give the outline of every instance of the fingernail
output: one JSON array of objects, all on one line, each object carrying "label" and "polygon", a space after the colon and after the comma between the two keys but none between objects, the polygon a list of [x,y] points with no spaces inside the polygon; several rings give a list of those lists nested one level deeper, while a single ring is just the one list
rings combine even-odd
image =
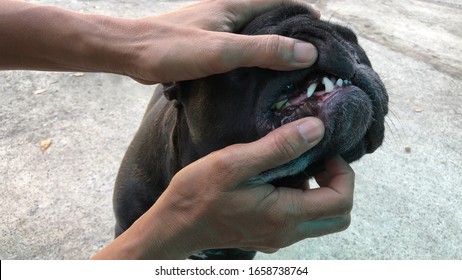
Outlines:
[{"label": "fingernail", "polygon": [[315,7],[313,5],[312,7],[312,12],[313,12],[315,17],[319,19],[320,17],[321,19],[321,11]]},{"label": "fingernail", "polygon": [[324,134],[324,126],[321,120],[320,120],[316,118],[308,118],[297,125],[297,128],[300,134],[305,140],[308,143],[312,143],[321,140]]},{"label": "fingernail", "polygon": [[316,61],[317,57],[317,50],[312,44],[301,41],[297,41],[294,46],[294,58],[296,62],[301,63],[312,64]]}]

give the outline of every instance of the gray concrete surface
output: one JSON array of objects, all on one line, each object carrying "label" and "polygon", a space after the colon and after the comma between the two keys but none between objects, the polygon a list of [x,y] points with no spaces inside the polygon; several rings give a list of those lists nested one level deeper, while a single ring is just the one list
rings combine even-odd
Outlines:
[{"label": "gray concrete surface", "polygon": [[[360,41],[390,91],[391,112],[387,120],[386,140],[382,148],[353,165],[357,178],[352,224],[345,232],[300,242],[271,255],[257,254],[258,259],[462,259],[462,253],[462,52],[462,4],[460,0],[424,0],[356,1],[315,1],[326,19],[339,20],[355,28],[361,34]],[[111,201],[112,189],[120,161],[138,125],[153,88],[137,84],[128,78],[105,74],[87,74],[78,78],[65,73],[6,71],[0,74],[0,259],[86,259],[112,240],[113,220]],[[57,5],[80,11],[130,17],[161,13],[183,5],[186,1],[100,0],[88,1],[66,0],[40,0],[35,2]],[[52,144],[44,153],[40,149],[40,141],[52,138]],[[39,95],[33,93],[42,89],[47,89]]]}]

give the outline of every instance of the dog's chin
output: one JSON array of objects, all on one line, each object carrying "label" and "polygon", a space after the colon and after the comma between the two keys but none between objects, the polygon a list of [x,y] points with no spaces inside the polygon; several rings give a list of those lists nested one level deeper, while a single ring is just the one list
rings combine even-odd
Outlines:
[{"label": "dog's chin", "polygon": [[299,157],[279,167],[269,170],[250,180],[250,184],[270,183],[278,186],[297,187],[305,180],[324,170],[324,161],[336,155],[342,155],[349,162],[359,159],[366,153],[374,152],[370,147],[374,147],[376,142],[382,142],[382,137],[371,137],[369,130],[373,125],[373,106],[370,97],[362,90],[349,81],[345,83],[337,82],[331,76],[334,86],[329,85],[325,88],[319,87],[313,92],[301,94],[297,89],[288,99],[287,103],[283,104],[271,105],[270,113],[264,114],[264,119],[259,121],[265,125],[260,127],[260,133],[266,134],[280,126],[304,117],[313,116],[322,120],[325,127],[325,134],[322,140],[316,146]]}]

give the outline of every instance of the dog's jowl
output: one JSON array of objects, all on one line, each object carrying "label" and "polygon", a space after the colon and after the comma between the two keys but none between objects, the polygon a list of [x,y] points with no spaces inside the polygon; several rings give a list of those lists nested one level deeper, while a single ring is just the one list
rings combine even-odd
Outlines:
[{"label": "dog's jowl", "polygon": [[[271,131],[289,122],[308,116],[314,116],[322,120],[325,126],[325,136],[319,144],[298,158],[282,166],[267,171],[259,175],[257,182],[266,182],[282,186],[296,186],[309,177],[323,170],[325,159],[339,154],[350,163],[366,154],[374,152],[382,143],[384,136],[384,118],[388,110],[388,96],[382,82],[372,68],[369,60],[353,32],[345,27],[316,19],[307,9],[297,6],[284,6],[255,18],[240,32],[247,35],[276,34],[295,38],[312,43],[318,50],[318,59],[314,66],[299,71],[281,72],[257,68],[242,68],[227,73],[196,80],[171,83],[158,87],[149,105],[141,125],[124,158],[117,179],[114,196],[114,206],[116,217],[116,235],[120,234],[152,206],[165,189],[176,172],[192,162],[214,151],[232,144],[250,142],[262,137]],[[209,259],[252,259],[256,253],[235,249],[219,249],[199,252],[190,258]]]}]

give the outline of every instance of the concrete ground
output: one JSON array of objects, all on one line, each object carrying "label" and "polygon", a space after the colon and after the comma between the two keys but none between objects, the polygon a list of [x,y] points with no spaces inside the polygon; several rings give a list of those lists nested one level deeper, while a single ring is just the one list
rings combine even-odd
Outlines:
[{"label": "concrete ground", "polygon": [[[459,0],[396,0],[366,1],[329,0],[315,1],[326,19],[339,20],[355,28],[360,34],[360,41],[389,90],[391,111],[387,120],[386,140],[382,148],[353,165],[357,175],[355,201],[350,228],[344,232],[300,242],[271,255],[257,254],[258,259],[462,259],[462,30],[462,5]],[[112,190],[120,161],[136,129],[153,90],[153,86],[144,86],[124,77],[106,74],[87,74],[5,71],[0,73],[0,259],[86,259],[111,241],[114,221],[111,203]],[[126,17],[135,17],[162,13],[184,5],[186,1],[110,0],[79,1],[75,0],[39,0],[34,2],[57,5],[80,11]],[[46,151],[41,151],[40,143],[49,138],[52,142]]]}]

